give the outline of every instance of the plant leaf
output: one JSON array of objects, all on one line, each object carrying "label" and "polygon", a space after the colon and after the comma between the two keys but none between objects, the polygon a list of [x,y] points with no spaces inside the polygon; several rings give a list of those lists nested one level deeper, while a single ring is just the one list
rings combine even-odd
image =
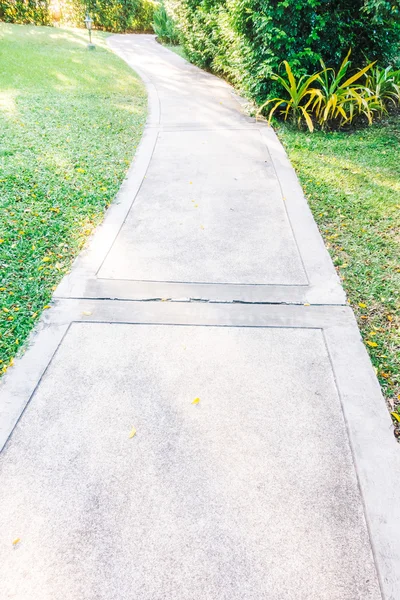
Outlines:
[{"label": "plant leaf", "polygon": [[283,62],[285,66],[286,71],[290,85],[292,91],[296,90],[296,82],[292,72],[291,68],[289,64],[285,59]]},{"label": "plant leaf", "polygon": [[376,61],[372,63],[371,63],[359,71],[354,75],[348,79],[343,83],[339,86],[342,88],[345,88],[358,79],[365,73],[374,65]]},{"label": "plant leaf", "polygon": [[313,132],[314,128],[312,121],[306,109],[302,106],[300,106],[300,108],[303,114],[305,120],[307,124],[308,128],[310,132]]}]

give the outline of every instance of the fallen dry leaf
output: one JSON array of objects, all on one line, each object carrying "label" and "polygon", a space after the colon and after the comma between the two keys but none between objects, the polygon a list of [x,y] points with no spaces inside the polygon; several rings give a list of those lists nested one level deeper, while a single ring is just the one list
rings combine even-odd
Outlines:
[{"label": "fallen dry leaf", "polygon": [[14,539],[12,543],[14,547],[19,544],[20,540],[21,542],[20,538],[15,538],[17,539]]},{"label": "fallen dry leaf", "polygon": [[133,438],[136,434],[136,430],[135,427],[132,427],[131,431],[129,435],[129,439]]},{"label": "fallen dry leaf", "polygon": [[83,310],[82,315],[87,316],[89,316],[93,313],[90,311],[84,311]]},{"label": "fallen dry leaf", "polygon": [[195,405],[199,404],[200,400],[199,396],[198,398],[197,396],[192,402],[193,405]]}]

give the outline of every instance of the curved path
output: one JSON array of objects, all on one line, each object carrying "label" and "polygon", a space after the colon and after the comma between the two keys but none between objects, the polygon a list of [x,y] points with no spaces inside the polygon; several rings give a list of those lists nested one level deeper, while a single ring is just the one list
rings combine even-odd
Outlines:
[{"label": "curved path", "polygon": [[400,457],[381,394],[351,311],[287,157],[271,128],[244,115],[242,102],[225,82],[196,68],[156,43],[152,36],[128,35],[110,37],[110,46],[142,76],[149,92],[149,117],[144,136],[128,176],[100,228],[56,292],[52,308],[43,316],[27,352],[6,375],[0,386],[0,538],[0,598],[18,600],[390,600],[400,599],[399,486],[392,476],[400,467]]}]

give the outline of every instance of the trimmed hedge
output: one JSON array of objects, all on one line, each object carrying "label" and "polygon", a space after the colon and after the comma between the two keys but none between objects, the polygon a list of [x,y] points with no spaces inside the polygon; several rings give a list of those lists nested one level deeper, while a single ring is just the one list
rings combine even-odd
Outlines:
[{"label": "trimmed hedge", "polygon": [[85,3],[87,6],[90,14],[94,22],[94,26],[99,29],[116,32],[141,31],[152,31],[152,25],[153,15],[156,4],[153,0],[89,0]]},{"label": "trimmed hedge", "polygon": [[390,3],[385,0],[238,0],[167,0],[167,8],[178,23],[184,48],[189,59],[200,66],[224,74],[248,96],[261,101],[274,92],[276,83],[270,79],[270,75],[278,70],[281,62],[287,59],[296,76],[318,70],[320,57],[324,59],[328,66],[336,66],[351,47],[353,66],[360,66],[368,60],[380,60],[384,64],[390,64],[399,56],[400,26],[399,0],[394,0]]},{"label": "trimmed hedge", "polygon": [[113,32],[142,31],[152,31],[152,23],[154,11],[157,3],[153,0],[61,0],[55,5],[51,6],[50,0],[0,0],[0,20],[14,23],[42,25],[51,25],[55,22],[59,22],[84,27],[83,21],[86,11],[89,11],[94,23],[95,28]]},{"label": "trimmed hedge", "polygon": [[49,9],[49,0],[1,0],[0,5],[0,20],[6,22],[22,24],[51,25],[52,21]]}]

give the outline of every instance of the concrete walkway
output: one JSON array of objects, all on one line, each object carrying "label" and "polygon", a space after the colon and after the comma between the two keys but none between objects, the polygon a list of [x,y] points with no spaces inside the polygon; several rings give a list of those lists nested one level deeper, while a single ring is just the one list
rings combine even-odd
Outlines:
[{"label": "concrete walkway", "polygon": [[24,600],[400,600],[400,454],[380,390],[352,314],[290,164],[272,129],[243,115],[240,101],[226,83],[193,67],[155,42],[152,36],[128,35],[110,37],[110,46],[140,74],[148,88],[150,113],[144,137],[126,180],[100,229],[56,292],[53,307],[45,313],[27,351],[3,379],[0,390],[0,512],[0,599]]}]

